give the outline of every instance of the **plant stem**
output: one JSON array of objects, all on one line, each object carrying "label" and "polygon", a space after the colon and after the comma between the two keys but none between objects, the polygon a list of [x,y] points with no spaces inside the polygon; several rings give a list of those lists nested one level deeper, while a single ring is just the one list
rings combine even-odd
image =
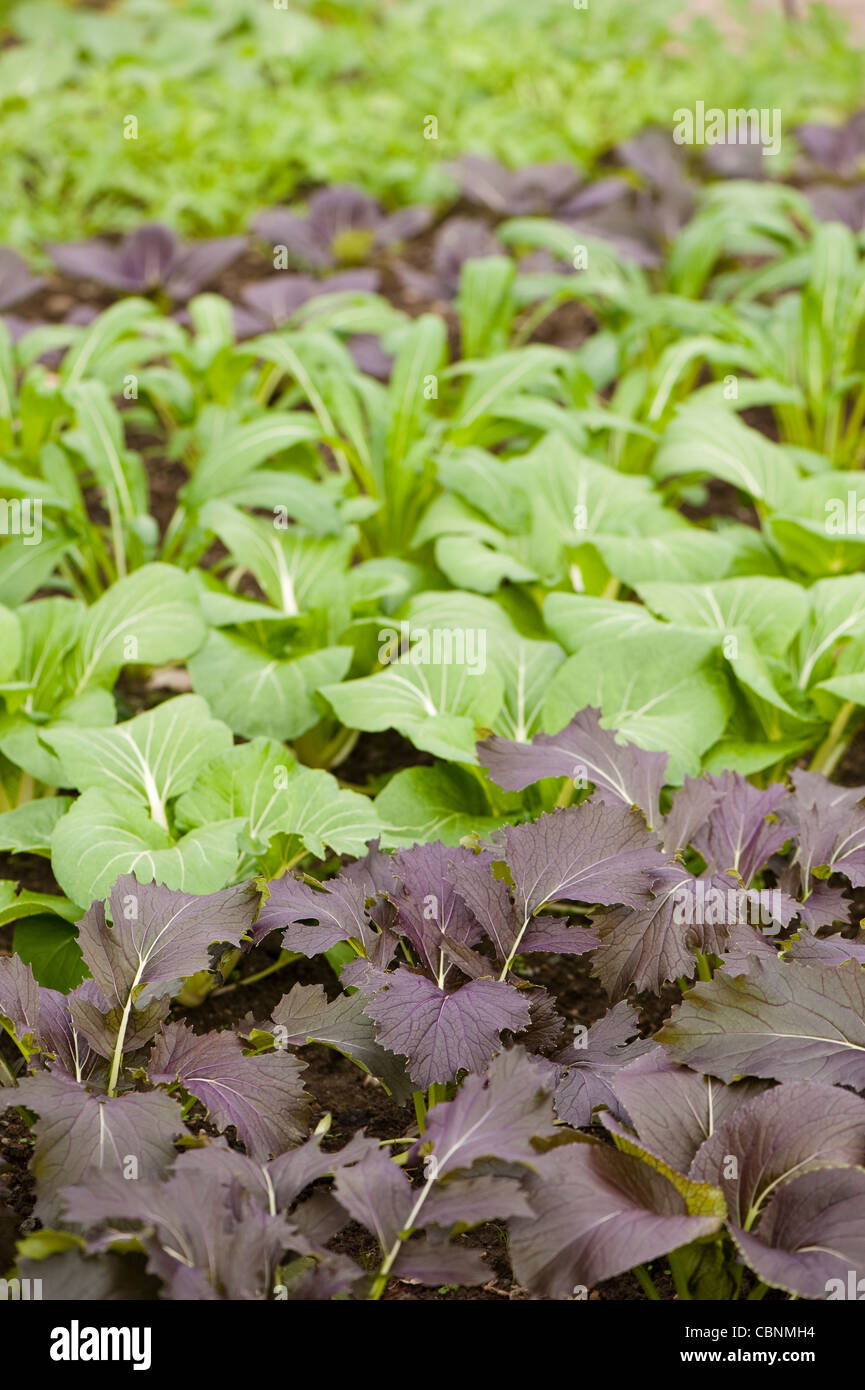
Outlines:
[{"label": "plant stem", "polygon": [[668,1255],[669,1268],[675,1284],[677,1295],[680,1301],[690,1301],[691,1296],[689,1291],[687,1279],[676,1256],[676,1251],[671,1251]]},{"label": "plant stem", "polygon": [[633,1272],[643,1290],[646,1294],[647,1298],[653,1301],[660,1301],[660,1295],[646,1266],[642,1264],[633,1267]]},{"label": "plant stem", "polygon": [[826,737],[812,758],[810,770],[830,776],[843,754],[849,740],[843,739],[846,727],[856,707],[855,702],[847,701],[839,709]]},{"label": "plant stem", "polygon": [[707,957],[704,953],[697,951],[696,956],[698,978],[702,981],[711,981],[713,977],[710,964]]},{"label": "plant stem", "polygon": [[283,949],[276,961],[269,966],[262,970],[231,984],[224,985],[212,991],[212,997],[216,997],[233,991],[239,988],[255,983],[280,970],[286,965],[299,958],[298,953],[293,952]]}]

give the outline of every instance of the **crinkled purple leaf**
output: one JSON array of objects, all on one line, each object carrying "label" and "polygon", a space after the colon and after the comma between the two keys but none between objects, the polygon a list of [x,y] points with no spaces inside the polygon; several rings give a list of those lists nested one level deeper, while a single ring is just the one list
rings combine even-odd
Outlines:
[{"label": "crinkled purple leaf", "polygon": [[723,947],[724,968],[729,975],[747,974],[755,957],[774,959],[777,954],[773,941],[773,937],[749,925],[738,923],[730,928],[729,936]]},{"label": "crinkled purple leaf", "polygon": [[17,1266],[20,1279],[41,1280],[41,1298],[46,1301],[101,1303],[107,1301],[144,1301],[157,1299],[160,1287],[159,1280],[147,1273],[140,1256],[120,1254],[112,1251],[88,1256],[75,1247],[38,1260],[18,1259]]},{"label": "crinkled purple leaf", "polygon": [[423,1212],[424,1223],[449,1228],[459,1223],[471,1225],[494,1219],[503,1220],[514,1217],[531,1215],[531,1208],[517,1179],[489,1174],[457,1180],[437,1185],[424,1205]]},{"label": "crinkled purple leaf", "polygon": [[5,1027],[27,1052],[38,1049],[41,1034],[41,990],[35,979],[31,967],[23,962],[18,955],[0,957],[0,1027]]},{"label": "crinkled purple leaf", "polygon": [[801,928],[796,939],[788,944],[785,951],[786,959],[807,965],[840,965],[850,960],[865,966],[865,933],[860,932],[857,938],[849,939],[839,935],[824,937],[818,937]]},{"label": "crinkled purple leaf", "polygon": [[401,260],[395,264],[395,269],[406,290],[421,299],[452,299],[457,292],[462,266],[466,260],[500,254],[501,248],[486,223],[479,219],[455,216],[448,219],[435,235],[432,254],[432,272],[420,272]]},{"label": "crinkled purple leaf", "polygon": [[811,1300],[861,1298],[865,1277],[865,1172],[859,1167],[811,1170],[780,1187],[755,1233],[733,1227],[732,1234],[747,1263],[765,1283]]},{"label": "crinkled purple leaf", "polygon": [[246,1057],[237,1038],[227,1031],[196,1034],[184,1022],[170,1023],[155,1044],[147,1067],[152,1084],[172,1084],[177,1081],[203,1104],[220,1131],[232,1125],[252,1157],[270,1157],[298,1143],[308,1133],[309,1103],[301,1078],[306,1065],[290,1053],[283,1051]]},{"label": "crinkled purple leaf", "polygon": [[668,863],[658,849],[657,837],[647,832],[643,815],[622,805],[592,802],[542,815],[535,821],[505,828],[494,836],[495,845],[510,869],[514,884],[514,900],[521,925],[528,925],[530,917],[545,903],[559,899],[589,903],[640,905],[647,899],[653,876]]},{"label": "crinkled purple leaf", "polygon": [[569,777],[592,783],[628,806],[636,805],[642,810],[650,826],[658,821],[658,801],[668,757],[666,753],[646,751],[629,742],[618,743],[614,733],[600,727],[600,710],[587,706],[557,735],[535,734],[529,744],[514,742],[494,734],[477,745],[479,759],[497,785],[508,791],[520,790],[545,777]]},{"label": "crinkled purple leaf", "polygon": [[865,795],[865,787],[842,788],[827,781],[822,775],[797,769],[791,773],[796,795],[783,810],[784,819],[799,833],[795,859],[800,871],[802,889],[806,891],[810,888],[810,874],[818,872],[825,879],[831,870],[843,873],[855,887],[865,886],[865,809],[860,804]]},{"label": "crinkled purple leaf", "polygon": [[[750,1228],[767,1198],[777,1187],[811,1167],[841,1167],[859,1164],[865,1154],[865,1100],[833,1086],[799,1080],[768,1089],[718,1120],[715,1128],[696,1153],[687,1174],[691,1179],[720,1187],[724,1192],[732,1224]],[[729,1161],[731,1157],[736,1159],[735,1177]]]},{"label": "crinkled purple leaf", "polygon": [[115,884],[108,899],[112,926],[108,926],[103,903],[94,903],[79,924],[79,943],[85,962],[110,1004],[125,1007],[132,992],[140,1009],[152,998],[164,993],[176,982],[210,966],[212,945],[226,943],[237,947],[243,935],[251,931],[259,906],[258,894],[252,884],[231,887],[206,896],[193,896],[155,884],[141,885],[133,875],[122,875]]},{"label": "crinkled purple leaf", "polygon": [[284,207],[275,207],[261,211],[253,220],[252,228],[256,235],[276,246],[285,246],[294,261],[314,269],[326,269],[335,264],[328,245],[319,240],[317,233],[309,218],[295,213]]},{"label": "crinkled purple leaf", "polygon": [[302,1255],[310,1253],[309,1243],[282,1215],[272,1215],[249,1199],[240,1200],[219,1172],[179,1167],[166,1182],[126,1182],[114,1175],[100,1183],[69,1187],[62,1193],[67,1219],[90,1227],[115,1219],[139,1224],[145,1229],[141,1238],[148,1255],[148,1269],[165,1283],[165,1296],[174,1299],[200,1298],[259,1299],[272,1293],[276,1271],[288,1249]]},{"label": "crinkled purple leaf", "polygon": [[710,1216],[688,1216],[685,1199],[664,1176],[637,1158],[597,1143],[575,1143],[556,1148],[536,1161],[536,1172],[529,1174],[524,1187],[534,1214],[531,1218],[517,1218],[509,1223],[511,1256],[516,1280],[541,1297],[559,1299],[569,1298],[577,1284],[589,1287],[717,1230],[720,1219]]},{"label": "crinkled purple leaf", "polygon": [[338,1200],[354,1219],[374,1233],[384,1254],[389,1251],[407,1225],[414,1203],[412,1188],[407,1176],[385,1151],[379,1149],[368,1153],[352,1167],[340,1170],[336,1177],[335,1192]]},{"label": "crinkled purple leaf", "polygon": [[780,1081],[808,1079],[865,1089],[865,973],[854,961],[838,967],[804,965],[754,958],[747,976],[730,977],[722,970],[711,981],[695,985],[656,1037],[674,1059],[729,1081],[740,1075],[762,1076]]},{"label": "crinkled purple leaf", "polygon": [[690,844],[695,833],[702,829],[721,797],[721,789],[716,780],[704,776],[699,778],[685,777],[682,786],[674,794],[670,810],[664,818],[662,833],[664,848],[669,853],[676,853],[684,849]]},{"label": "crinkled purple leaf", "polygon": [[[185,1132],[180,1104],[163,1092],[125,1094],[111,1097],[90,1093],[85,1086],[58,1072],[44,1072],[21,1081],[17,1088],[4,1093],[6,1104],[23,1105],[36,1112],[33,1170],[38,1186],[38,1214],[49,1225],[56,1213],[60,1188],[98,1173],[100,1183],[116,1174],[119,1179],[128,1158],[135,1158],[140,1179],[155,1177],[165,1172],[174,1154],[174,1139]],[[138,1184],[126,1182],[127,1189]]]},{"label": "crinkled purple leaf", "polygon": [[563,1067],[554,1093],[556,1110],[561,1119],[576,1127],[590,1125],[595,1107],[604,1105],[618,1118],[626,1119],[627,1115],[620,1102],[614,1083],[621,1069],[639,1057],[658,1051],[653,1041],[638,1037],[638,1019],[631,1006],[624,1001],[617,1004],[587,1030],[579,1033],[580,1044],[572,1043],[554,1058]]},{"label": "crinkled purple leaf", "polygon": [[783,784],[773,783],[764,789],[758,789],[738,772],[726,771],[715,777],[706,777],[719,794],[718,800],[701,827],[694,827],[689,842],[703,857],[711,874],[735,872],[746,886],[789,837],[789,827],[775,819],[769,820],[790,796]]},{"label": "crinkled purple leaf", "polygon": [[472,946],[481,938],[482,929],[453,885],[452,874],[455,870],[489,875],[490,854],[475,855],[470,849],[448,846],[438,841],[413,846],[394,855],[392,862],[394,882],[389,894],[397,907],[399,932],[408,937],[422,962],[442,984],[448,972],[442,957],[442,938]]},{"label": "crinkled purple leaf", "polygon": [[360,940],[373,962],[386,965],[393,955],[396,941],[389,932],[376,933],[370,924],[366,892],[359,882],[343,873],[329,880],[321,891],[290,875],[268,883],[269,896],[263,902],[252,940],[257,944],[274,930],[286,929],[283,938],[285,948],[309,956],[319,954],[348,939]]},{"label": "crinkled purple leaf", "polygon": [[377,338],[372,334],[357,334],[348,339],[345,344],[356,365],[361,372],[384,383],[390,379],[394,359],[383,351]]},{"label": "crinkled purple leaf", "polygon": [[381,1079],[389,1092],[400,1102],[410,1099],[410,1091],[402,1059],[397,1059],[375,1041],[374,1025],[365,1012],[366,998],[363,994],[341,995],[329,1003],[321,985],[304,986],[298,982],[273,1010],[272,1022],[280,1031],[277,1035],[280,1045],[302,1046],[311,1042],[325,1043],[344,1053],[373,1075]]},{"label": "crinkled purple leaf", "polygon": [[436,1175],[440,1178],[450,1172],[470,1167],[478,1159],[495,1157],[499,1161],[532,1164],[538,1156],[531,1140],[549,1137],[555,1133],[551,1094],[554,1078],[549,1067],[531,1058],[521,1048],[513,1048],[499,1056],[490,1064],[486,1078],[472,1074],[466,1078],[452,1101],[441,1102],[430,1109],[423,1138],[411,1153],[415,1158],[419,1150],[434,1155]]},{"label": "crinkled purple leaf", "polygon": [[705,147],[701,152],[701,162],[710,175],[728,179],[746,179],[752,181],[760,181],[766,177],[764,150],[760,144],[732,141],[722,141],[715,145]]},{"label": "crinkled purple leaf", "polygon": [[[688,1174],[695,1156],[707,1139],[723,1124],[727,1117],[765,1089],[767,1082],[747,1079],[728,1086],[711,1076],[702,1075],[670,1061],[661,1048],[654,1046],[640,1057],[614,1073],[611,1084],[640,1139],[653,1153],[679,1173]],[[717,1182],[714,1177],[703,1181]]]},{"label": "crinkled purple leaf", "polygon": [[592,920],[602,942],[594,957],[592,969],[613,1001],[623,998],[631,987],[659,992],[663,984],[681,975],[688,976],[694,973],[694,951],[721,953],[727,936],[729,911],[727,893],[737,891],[731,881],[716,876],[711,879],[697,879],[684,868],[665,865],[654,875],[651,894],[637,907],[619,907],[593,912]]},{"label": "crinkled purple leaf", "polygon": [[416,1087],[425,1087],[434,1082],[451,1082],[461,1069],[480,1073],[499,1049],[502,1029],[518,1032],[530,1024],[529,1002],[521,992],[505,982],[489,979],[472,980],[447,994],[433,981],[401,967],[387,977],[387,983],[366,1003],[366,1012],[375,1022],[377,1040],[385,1049],[407,1056],[410,1075]]},{"label": "crinkled purple leaf", "polygon": [[113,1056],[120,1030],[125,1026],[123,1052],[130,1053],[152,1041],[168,1014],[170,1007],[170,998],[166,996],[149,1000],[141,1009],[131,1006],[128,1012],[118,1004],[112,1007],[94,980],[86,980],[67,996],[70,1026],[74,1033],[103,1058],[109,1059]]},{"label": "crinkled purple leaf", "polygon": [[393,1277],[411,1282],[435,1286],[445,1284],[472,1286],[488,1282],[492,1272],[478,1251],[450,1244],[432,1244],[425,1236],[405,1244],[397,1257],[391,1271]]}]

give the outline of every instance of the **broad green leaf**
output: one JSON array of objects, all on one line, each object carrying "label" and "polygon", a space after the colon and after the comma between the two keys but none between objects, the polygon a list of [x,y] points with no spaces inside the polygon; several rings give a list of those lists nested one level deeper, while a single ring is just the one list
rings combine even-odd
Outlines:
[{"label": "broad green leaf", "polygon": [[76,987],[89,973],[83,961],[77,938],[77,929],[73,924],[55,917],[36,916],[17,924],[14,935],[14,948],[25,964],[29,964],[38,983],[44,987],[67,993]]},{"label": "broad green leaf", "polygon": [[0,606],[0,680],[6,680],[12,677],[16,670],[21,656],[22,638],[20,622],[17,615],[7,608]]},{"label": "broad green leaf", "polygon": [[254,852],[263,852],[275,835],[295,836],[310,853],[323,858],[326,846],[340,854],[364,854],[367,843],[379,834],[379,818],[371,799],[358,793],[340,789],[336,778],[324,771],[300,766],[285,745],[259,738],[247,744],[237,746],[214,760],[176,805],[177,825],[183,829],[204,826],[213,821],[244,818],[247,839]]},{"label": "broad green leaf", "polygon": [[91,608],[84,625],[76,658],[77,692],[92,682],[113,683],[119,670],[126,664],[156,664],[188,657],[202,644],[207,634],[194,582],[190,576],[169,565],[156,563],[147,565],[113,585]]},{"label": "broad green leaf", "polygon": [[381,843],[384,848],[404,847],[417,843],[440,840],[449,845],[457,845],[463,837],[475,833],[484,838],[502,823],[492,815],[488,801],[476,776],[461,767],[437,764],[432,767],[413,767],[396,773],[376,799],[375,806],[381,822]]},{"label": "broad green leaf", "polygon": [[742,423],[736,415],[702,406],[686,407],[679,411],[662,436],[652,468],[652,475],[659,479],[679,475],[706,475],[726,481],[774,507],[780,506],[795,487],[799,476],[795,463],[783,448]]},{"label": "broad green leaf", "polygon": [[62,763],[65,784],[84,790],[95,788],[120,791],[140,799],[158,824],[167,828],[167,803],[191,787],[204,766],[232,746],[232,731],[224,724],[211,718],[207,703],[197,695],[180,695],[125,722],[105,729],[85,729],[56,725],[42,736]]},{"label": "broad green leaf", "polygon": [[150,817],[137,797],[120,791],[93,788],[84,792],[58,824],[52,840],[52,867],[60,887],[74,901],[87,903],[104,898],[120,874],[134,873],[140,883],[155,882],[193,894],[209,894],[233,881],[238,861],[237,837],[244,823],[236,819],[217,822],[192,831],[176,841]]},{"label": "broad green leaf", "polygon": [[667,779],[674,783],[699,772],[701,754],[722,736],[733,704],[725,678],[705,662],[712,640],[702,641],[698,632],[657,623],[652,631],[629,634],[616,642],[599,645],[590,641],[560,667],[549,686],[542,721],[544,732],[554,733],[563,728],[578,711],[590,705],[601,708],[604,725],[646,749],[670,752]]},{"label": "broad green leaf", "polygon": [[56,796],[26,802],[16,808],[0,814],[0,851],[16,853],[31,853],[46,854],[50,852],[51,837],[56,824],[72,803],[72,797]]},{"label": "broad green leaf", "polygon": [[318,722],[323,714],[314,697],[318,690],[340,680],[351,662],[351,647],[328,647],[292,658],[278,659],[259,646],[236,634],[213,629],[202,648],[189,660],[188,667],[195,690],[205,697],[216,715],[224,720],[237,733],[249,738],[260,736],[289,740],[299,736]]}]

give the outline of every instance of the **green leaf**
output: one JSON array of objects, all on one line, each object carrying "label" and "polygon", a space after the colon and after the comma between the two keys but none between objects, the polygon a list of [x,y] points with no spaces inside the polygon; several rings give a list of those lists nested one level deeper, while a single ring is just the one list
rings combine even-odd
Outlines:
[{"label": "green leaf", "polygon": [[55,796],[27,802],[0,815],[0,851],[19,853],[32,853],[49,854],[51,838],[57,822],[73,802],[71,797]]},{"label": "green leaf", "polygon": [[16,926],[14,937],[15,950],[25,964],[29,964],[38,983],[45,987],[67,993],[81,983],[89,974],[78,945],[77,929],[73,924],[45,916],[37,916]]},{"label": "green leaf", "polygon": [[22,638],[20,622],[16,614],[4,607],[0,606],[0,680],[8,680],[15,672],[21,656]]},{"label": "green leaf", "polygon": [[275,658],[263,648],[236,634],[213,630],[200,651],[189,660],[188,667],[194,688],[206,698],[214,711],[237,733],[249,738],[262,736],[288,740],[299,736],[320,721],[322,713],[314,698],[319,689],[340,680],[350,665],[352,654],[351,647],[331,647],[282,660]]},{"label": "green leaf", "polygon": [[438,764],[432,767],[413,767],[396,773],[376,799],[375,805],[381,822],[381,843],[384,848],[395,848],[439,839],[449,845],[457,845],[463,837],[475,833],[481,836],[488,835],[502,823],[493,815],[481,784],[471,772],[457,766]]},{"label": "green leaf", "polygon": [[42,736],[59,758],[64,770],[64,783],[85,791],[90,788],[116,789],[139,798],[159,825],[167,827],[167,803],[192,786],[202,768],[232,745],[232,731],[224,724],[211,718],[207,703],[197,695],[181,695],[124,723],[104,729],[85,729],[56,725]]},{"label": "green leaf", "polygon": [[358,793],[340,789],[337,780],[327,772],[302,767],[284,745],[258,737],[248,744],[235,746],[210,764],[193,786],[176,804],[177,825],[186,830],[220,820],[244,818],[248,843],[256,854],[263,852],[275,835],[296,836],[305,848],[321,859],[326,846],[340,854],[364,855],[367,843],[380,833],[379,817],[371,799]]},{"label": "green leaf", "polygon": [[130,663],[153,665],[190,656],[203,642],[207,634],[194,582],[190,576],[169,565],[156,563],[147,565],[113,585],[88,612],[76,657],[77,690],[81,691],[93,681],[112,685],[120,668]]},{"label": "green leaf", "polygon": [[77,902],[87,903],[104,898],[120,874],[134,873],[140,883],[156,882],[194,894],[210,894],[233,881],[238,861],[237,837],[244,823],[235,819],[217,822],[195,830],[176,840],[152,819],[136,797],[123,792],[93,788],[84,792],[58,824],[52,841],[52,866],[57,880],[64,892]]}]

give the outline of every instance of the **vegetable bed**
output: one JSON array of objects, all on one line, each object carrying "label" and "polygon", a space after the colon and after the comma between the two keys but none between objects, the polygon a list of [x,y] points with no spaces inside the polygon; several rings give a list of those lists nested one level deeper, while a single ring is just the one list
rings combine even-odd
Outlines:
[{"label": "vegetable bed", "polygon": [[[384,150],[331,180],[311,144],[264,206],[266,162],[192,211],[180,194],[184,156],[121,197],[118,152],[97,179],[81,149],[63,152],[79,208],[22,195],[0,262],[0,1276],[41,1281],[45,1299],[814,1301],[853,1298],[865,1273],[865,492],[865,120],[852,107],[862,57],[814,15],[787,36],[791,84],[805,33],[814,39],[815,86],[847,74],[834,99],[793,104],[777,164],[751,145],[682,146],[651,99],[633,121],[548,138],[540,117],[509,162],[502,109],[480,100],[492,134],[451,133],[441,159]],[[351,38],[367,37],[354,77],[365,89],[377,43],[409,43],[390,7],[293,5],[298,122],[317,82],[341,87]],[[74,104],[70,73],[134,89],[129,53],[165,7],[130,4],[107,12],[60,8],[48,86]],[[241,90],[264,72],[271,25],[240,3],[220,18],[196,4],[152,63],[169,89],[187,71],[180,36],[210,36],[193,79],[211,97],[233,72]],[[715,58],[720,92],[771,91],[755,50],[737,77],[727,48]],[[0,61],[13,74],[35,40],[17,10]],[[696,76],[646,19],[657,40],[652,78]],[[626,43],[613,17],[593,30],[594,55]],[[30,121],[46,94],[22,91],[9,116]],[[38,148],[42,180],[62,135],[52,128]]]}]

